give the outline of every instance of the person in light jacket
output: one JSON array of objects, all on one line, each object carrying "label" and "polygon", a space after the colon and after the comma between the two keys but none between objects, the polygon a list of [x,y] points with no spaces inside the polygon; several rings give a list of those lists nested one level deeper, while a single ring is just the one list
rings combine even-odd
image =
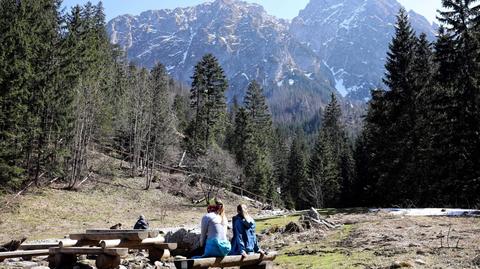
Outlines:
[{"label": "person in light jacket", "polygon": [[200,243],[201,247],[204,247],[204,253],[201,257],[203,258],[208,257],[222,257],[227,256],[231,249],[231,245],[227,238],[227,227],[228,221],[225,215],[224,208],[222,201],[218,199],[214,199],[214,201],[208,206],[207,211],[208,213],[202,218],[201,225],[201,238]]},{"label": "person in light jacket", "polygon": [[249,215],[246,207],[243,203],[237,206],[237,215],[233,217],[232,221],[233,231],[233,237],[231,243],[232,249],[229,255],[241,255],[245,257],[250,254],[259,253],[263,255],[265,252],[259,248],[259,247],[255,232],[256,225],[254,219]]}]

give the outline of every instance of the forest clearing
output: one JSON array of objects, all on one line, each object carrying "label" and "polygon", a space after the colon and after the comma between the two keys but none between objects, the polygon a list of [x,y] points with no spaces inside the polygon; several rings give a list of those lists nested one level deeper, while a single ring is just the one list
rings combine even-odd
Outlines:
[{"label": "forest clearing", "polygon": [[[480,218],[468,217],[436,217],[396,215],[383,210],[372,212],[366,209],[352,209],[348,210],[322,209],[317,211],[329,222],[342,225],[335,229],[315,228],[289,232],[283,231],[290,222],[297,222],[301,228],[299,220],[301,213],[283,212],[291,216],[272,216],[272,211],[264,211],[261,204],[226,191],[221,191],[220,195],[227,205],[226,210],[229,217],[234,216],[235,204],[246,203],[250,206],[253,215],[257,216],[257,231],[262,247],[270,251],[276,251],[280,254],[275,261],[276,268],[403,268],[475,268],[479,266],[480,240]],[[78,191],[69,191],[61,189],[61,183],[45,189],[33,189],[27,194],[19,198],[8,208],[2,208],[0,215],[0,242],[6,242],[13,239],[27,237],[29,242],[44,242],[48,239],[60,238],[70,233],[101,227],[106,228],[121,222],[123,229],[131,229],[138,215],[144,214],[148,219],[152,228],[164,231],[181,228],[198,229],[199,221],[205,210],[204,205],[191,203],[203,194],[200,187],[189,187],[189,179],[182,174],[158,173],[158,179],[149,190],[144,190],[142,178],[130,178],[127,171],[119,169],[119,161],[99,153],[91,153],[98,160],[109,159],[107,167],[101,174],[97,173]],[[18,268],[30,263],[16,259],[7,260],[0,264],[0,268]],[[128,259],[122,260],[122,264],[128,268],[135,268],[142,259],[131,253]],[[34,263],[46,265],[47,261],[34,259]]]}]

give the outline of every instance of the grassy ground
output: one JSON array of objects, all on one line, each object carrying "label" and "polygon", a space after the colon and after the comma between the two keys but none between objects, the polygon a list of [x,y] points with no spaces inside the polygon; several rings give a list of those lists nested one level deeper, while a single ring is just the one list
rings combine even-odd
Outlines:
[{"label": "grassy ground", "polygon": [[294,222],[298,221],[299,217],[297,216],[283,216],[285,217],[280,217],[274,218],[258,221],[256,223],[256,229],[257,233],[260,233],[266,230],[274,228],[280,228],[285,226],[290,222]]},{"label": "grassy ground", "polygon": [[[276,250],[281,254],[275,261],[278,268],[299,269],[308,268],[331,269],[346,269],[369,268],[387,269],[394,268],[429,268],[433,269],[448,268],[480,268],[474,259],[478,256],[480,262],[480,218],[418,217],[394,216],[386,214],[375,214],[371,213],[355,214],[339,213],[329,218],[338,223],[350,223],[343,225],[340,229],[328,230],[308,230],[304,232],[291,234],[273,234],[263,236],[263,245]],[[286,222],[286,218],[277,218],[259,222],[259,226],[266,230]],[[295,221],[295,217],[290,217],[287,221]]]},{"label": "grassy ground", "polygon": [[[198,198],[203,197],[202,191],[197,187],[189,187],[189,183],[183,175],[179,174],[159,173],[160,182],[152,183],[150,190],[144,190],[145,178],[128,178],[127,171],[120,170],[117,162],[112,165],[85,183],[79,191],[68,191],[61,189],[62,184],[57,184],[56,188],[30,189],[28,194],[20,196],[10,208],[0,208],[0,242],[8,241],[25,235],[29,240],[62,238],[67,234],[81,232],[90,228],[107,228],[121,222],[123,229],[132,229],[139,215],[144,214],[149,221],[152,228],[191,226],[198,225],[202,216],[205,212],[205,206],[200,204],[193,204],[189,195]],[[220,190],[220,197],[225,201],[227,217],[236,214],[236,205],[240,203],[247,203],[250,207],[250,211],[254,214],[259,211],[249,202],[244,200],[240,197]],[[7,200],[12,198],[7,196]]]}]

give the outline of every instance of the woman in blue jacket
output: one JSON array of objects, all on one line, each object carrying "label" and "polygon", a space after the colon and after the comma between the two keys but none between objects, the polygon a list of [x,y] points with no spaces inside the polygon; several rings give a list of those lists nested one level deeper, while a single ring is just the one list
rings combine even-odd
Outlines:
[{"label": "woman in blue jacket", "polygon": [[252,217],[248,214],[247,209],[245,205],[242,204],[237,206],[237,215],[233,217],[232,223],[233,227],[233,237],[231,243],[232,248],[229,255],[241,255],[244,257],[249,254],[258,253],[265,254],[259,247],[255,232],[256,224]]}]

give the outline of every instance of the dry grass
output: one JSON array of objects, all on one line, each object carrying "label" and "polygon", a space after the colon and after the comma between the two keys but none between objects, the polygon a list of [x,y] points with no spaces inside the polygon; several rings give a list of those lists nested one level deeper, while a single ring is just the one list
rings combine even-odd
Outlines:
[{"label": "dry grass", "polygon": [[[111,158],[109,165],[103,165],[102,171],[97,171],[94,177],[85,183],[79,191],[68,191],[61,189],[62,185],[56,185],[57,188],[35,189],[17,199],[13,207],[7,210],[0,211],[0,242],[8,241],[16,237],[27,236],[30,240],[54,238],[61,238],[65,235],[76,232],[81,232],[89,228],[108,228],[117,223],[122,223],[122,228],[131,230],[139,215],[144,214],[149,221],[152,228],[159,228],[198,225],[201,217],[205,212],[205,207],[201,205],[193,205],[190,198],[183,197],[183,193],[178,194],[178,187],[188,185],[188,181],[185,176],[179,174],[159,173],[159,182],[153,183],[150,190],[144,190],[145,178],[130,178],[126,175],[128,171],[120,169],[120,161]],[[220,197],[225,200],[227,216],[232,216],[236,213],[235,207],[238,203],[245,202],[241,197],[225,192],[221,192]],[[195,187],[186,187],[188,194],[198,198],[202,196],[201,190]],[[109,157],[96,153],[96,159],[98,163]],[[252,208],[253,213],[259,211]]]},{"label": "dry grass", "polygon": [[419,217],[394,216],[386,214],[337,214],[330,218],[339,223],[351,223],[351,225],[344,225],[342,229],[326,231],[309,231],[297,234],[275,234],[265,237],[263,241],[265,245],[277,250],[282,254],[276,261],[278,268],[292,268],[296,269],[307,268],[372,268],[384,269],[401,267],[392,267],[395,263],[401,264],[406,268],[429,268],[433,269],[448,268],[480,268],[473,263],[473,259],[480,255],[480,218]]}]

